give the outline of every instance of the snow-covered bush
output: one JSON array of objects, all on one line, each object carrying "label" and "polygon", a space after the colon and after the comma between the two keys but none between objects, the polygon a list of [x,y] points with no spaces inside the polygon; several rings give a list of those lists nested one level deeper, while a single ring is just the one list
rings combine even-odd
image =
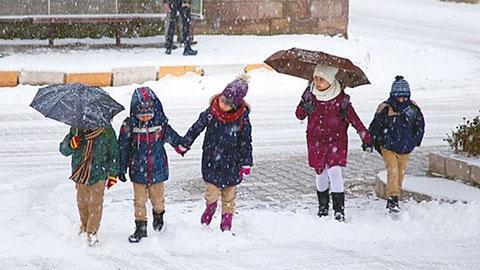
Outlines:
[{"label": "snow-covered bush", "polygon": [[444,140],[447,141],[451,147],[455,152],[463,152],[470,156],[480,156],[480,116],[476,116],[473,120],[468,120],[464,117],[464,123],[457,126],[455,130],[452,130],[451,135],[448,135],[448,138]]}]

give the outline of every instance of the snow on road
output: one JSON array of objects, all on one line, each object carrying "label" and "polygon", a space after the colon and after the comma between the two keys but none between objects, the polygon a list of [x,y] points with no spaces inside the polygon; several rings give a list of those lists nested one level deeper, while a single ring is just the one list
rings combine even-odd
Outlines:
[{"label": "snow on road", "polygon": [[[257,208],[258,202],[241,202],[233,225],[236,236],[219,233],[217,216],[210,227],[199,226],[199,219],[203,206],[202,200],[180,202],[170,194],[182,195],[179,187],[184,179],[199,174],[201,137],[186,158],[180,158],[167,146],[171,164],[171,178],[167,184],[167,230],[161,235],[153,233],[149,224],[150,237],[135,246],[127,242],[127,236],[133,232],[133,206],[131,185],[120,183],[106,194],[104,216],[100,233],[101,246],[90,248],[75,234],[78,226],[74,188],[69,179],[69,160],[58,153],[58,144],[68,130],[66,126],[45,118],[27,106],[38,89],[29,85],[0,90],[0,269],[291,269],[476,269],[480,263],[480,203],[460,204],[406,202],[400,216],[394,219],[384,213],[384,201],[363,197],[347,200],[347,223],[339,224],[330,219],[318,220],[311,202],[296,202],[285,209]],[[149,49],[82,51],[67,53],[45,50],[31,55],[15,54],[0,59],[1,67],[50,67],[63,70],[77,70],[88,61],[87,69],[105,69],[126,64],[156,65],[179,61],[194,61],[198,64],[238,63],[259,62],[276,50],[295,46],[322,50],[349,57],[366,71],[373,85],[348,90],[356,109],[364,123],[368,124],[378,103],[386,98],[391,81],[397,73],[405,74],[413,89],[412,96],[422,107],[427,123],[425,145],[441,145],[445,136],[462,118],[478,114],[480,99],[479,85],[480,57],[479,36],[480,6],[445,3],[429,0],[391,0],[387,1],[351,0],[350,40],[317,36],[232,37],[228,36],[199,36],[200,55],[196,58],[165,57],[162,50]],[[257,70],[252,75],[248,99],[253,108],[251,115],[254,135],[254,154],[257,161],[305,155],[305,124],[294,118],[294,109],[306,84],[303,80]],[[211,95],[221,91],[227,82],[234,78],[235,73],[220,73],[199,77],[168,78],[146,84],[154,89],[162,101],[171,125],[183,134],[205,108]],[[130,96],[135,86],[107,88],[112,96],[128,108]],[[359,141],[354,131],[350,130],[351,148],[358,148]],[[113,120],[117,131],[127,112],[123,112]],[[238,44],[246,44],[239,51]]]}]

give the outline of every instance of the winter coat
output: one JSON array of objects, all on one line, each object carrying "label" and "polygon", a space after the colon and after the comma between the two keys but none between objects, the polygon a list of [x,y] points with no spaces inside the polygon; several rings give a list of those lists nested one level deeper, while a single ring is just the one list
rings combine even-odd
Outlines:
[{"label": "winter coat", "polygon": [[[118,177],[119,171],[119,166],[118,162],[119,158],[119,146],[116,139],[115,131],[110,127],[105,129],[103,133],[94,140],[93,151],[93,157],[91,169],[91,174],[89,178],[86,182],[86,185],[90,186],[95,184],[100,181],[106,180],[110,176]],[[72,172],[76,170],[84,158],[83,154],[86,144],[85,133],[81,130],[75,128],[71,128],[69,133],[60,144],[59,150],[64,156],[68,156],[72,155],[72,159],[71,164]],[[70,146],[70,141],[74,135],[78,135],[80,138],[79,148],[73,150]]]},{"label": "winter coat", "polygon": [[[162,182],[168,179],[169,175],[168,160],[164,145],[166,141],[173,146],[177,146],[181,138],[172,128],[168,123],[168,120],[164,113],[162,105],[160,101],[150,88],[140,88],[135,90],[131,102],[130,117],[126,118],[123,123],[121,128],[119,137],[120,151],[120,172],[125,174],[128,167],[129,171],[130,180],[135,183],[144,184],[154,184]],[[149,122],[142,122],[137,119],[136,115],[139,109],[139,103],[147,101],[151,102],[153,108],[154,116]]]},{"label": "winter coat", "polygon": [[183,146],[189,148],[194,141],[206,127],[206,130],[203,144],[202,165],[202,176],[205,181],[221,188],[238,185],[243,180],[239,173],[242,166],[253,166],[251,135],[252,130],[249,118],[249,110],[248,106],[239,118],[231,122],[225,123],[215,117],[212,111],[212,105],[208,109],[201,113],[197,121],[193,124],[184,137]]},{"label": "winter coat", "polygon": [[413,101],[399,112],[395,111],[388,101],[385,101],[378,106],[377,111],[369,127],[369,129],[374,139],[374,146],[380,153],[380,148],[383,147],[391,151],[402,154],[406,154],[412,152],[415,147],[420,145],[423,138],[425,125],[423,115],[419,107]]},{"label": "winter coat", "polygon": [[[351,123],[365,144],[369,144],[371,140],[370,134],[359,118],[349,100],[349,96],[342,91],[338,96],[328,101],[319,101],[313,96],[310,101],[313,106],[313,111],[308,114],[304,107],[304,100],[301,101],[296,110],[296,116],[299,120],[303,120],[308,117],[308,122],[306,131],[308,152],[309,165],[317,171],[317,173],[321,173],[325,168],[329,168],[335,166],[341,166],[345,167],[347,163],[348,142],[347,129]],[[310,91],[310,86],[304,92]]]}]

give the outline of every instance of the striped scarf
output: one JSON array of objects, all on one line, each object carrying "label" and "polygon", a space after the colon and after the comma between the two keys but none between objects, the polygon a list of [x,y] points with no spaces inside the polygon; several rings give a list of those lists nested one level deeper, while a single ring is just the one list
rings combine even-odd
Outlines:
[{"label": "striped scarf", "polygon": [[86,184],[86,183],[90,177],[91,173],[91,169],[93,158],[93,152],[94,140],[102,134],[105,129],[103,128],[98,128],[87,134],[85,136],[87,142],[83,154],[83,160],[77,168],[70,177],[70,179],[78,183],[82,184]]}]

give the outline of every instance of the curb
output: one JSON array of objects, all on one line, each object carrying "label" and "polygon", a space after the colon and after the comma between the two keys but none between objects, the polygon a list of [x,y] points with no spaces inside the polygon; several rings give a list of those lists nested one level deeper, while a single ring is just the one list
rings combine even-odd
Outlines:
[{"label": "curb", "polygon": [[188,73],[193,73],[201,76],[213,74],[224,71],[228,71],[243,72],[247,73],[255,70],[264,69],[270,71],[274,71],[271,67],[262,63],[257,64],[237,65],[207,65],[203,67],[192,65],[150,67],[136,67],[116,68],[108,72],[67,73],[44,71],[31,71],[27,70],[15,71],[0,71],[0,87],[14,87],[19,84],[32,85],[50,85],[62,83],[73,83],[77,82],[99,87],[120,86],[129,85],[135,83],[140,84],[149,81],[159,80],[169,75],[177,77],[183,76]]},{"label": "curb", "polygon": [[[412,199],[418,202],[426,201],[430,201],[434,199],[429,195],[411,191],[409,191],[402,189],[401,193],[401,198],[402,200],[408,198]],[[376,196],[382,199],[386,200],[388,199],[387,190],[387,185],[381,180],[380,176],[376,175],[374,189]]]},{"label": "curb", "polygon": [[0,87],[13,87],[18,85],[19,76],[17,71],[0,71]]},{"label": "curb", "polygon": [[428,171],[431,175],[440,176],[444,177],[451,180],[460,179],[468,182],[475,186],[480,187],[480,166],[458,158],[445,154],[431,152],[428,156]]}]

